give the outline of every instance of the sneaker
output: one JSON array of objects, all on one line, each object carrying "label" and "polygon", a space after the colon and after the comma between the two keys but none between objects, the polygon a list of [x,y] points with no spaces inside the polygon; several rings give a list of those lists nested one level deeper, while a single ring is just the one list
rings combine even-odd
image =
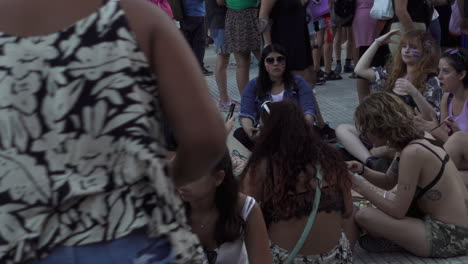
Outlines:
[{"label": "sneaker", "polygon": [[362,235],[359,239],[359,244],[362,248],[371,253],[390,253],[399,252],[403,251],[403,249],[389,240],[383,238],[379,238],[373,237],[367,234],[366,235]]},{"label": "sneaker", "polygon": [[354,66],[350,64],[345,64],[343,68],[345,74],[346,73],[350,73],[354,71]]},{"label": "sneaker", "polygon": [[373,170],[378,171],[384,173],[387,171],[391,163],[391,161],[387,159],[381,158],[379,158],[371,156],[365,161],[365,166]]},{"label": "sneaker", "polygon": [[316,72],[316,85],[322,85],[326,83],[325,73],[321,70],[317,71]]},{"label": "sneaker", "polygon": [[202,71],[205,76],[209,76],[213,75],[213,72],[209,70],[205,67],[202,67]]},{"label": "sneaker", "polygon": [[334,71],[336,74],[340,74],[342,71],[342,65],[340,64],[336,64]]},{"label": "sneaker", "polygon": [[328,124],[326,124],[320,129],[320,133],[323,139],[328,142],[330,143],[332,142],[336,142],[337,140],[335,130],[331,128]]},{"label": "sneaker", "polygon": [[327,73],[325,73],[325,79],[330,81],[335,80],[340,80],[343,78],[340,76],[341,75],[334,72],[335,71],[331,71]]}]

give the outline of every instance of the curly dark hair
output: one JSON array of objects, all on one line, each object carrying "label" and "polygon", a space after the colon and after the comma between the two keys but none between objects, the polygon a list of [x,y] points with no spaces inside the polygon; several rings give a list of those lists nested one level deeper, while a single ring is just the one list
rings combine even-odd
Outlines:
[{"label": "curly dark hair", "polygon": [[283,81],[285,86],[289,86],[296,87],[294,80],[294,76],[289,69],[285,49],[281,46],[277,44],[271,44],[266,47],[262,50],[261,58],[259,64],[259,72],[258,77],[256,82],[257,86],[257,97],[261,97],[265,96],[267,92],[269,92],[272,88],[272,82],[268,73],[265,66],[265,60],[270,53],[276,52],[282,55],[286,58],[286,65],[285,70],[283,74]]},{"label": "curly dark hair", "polygon": [[354,118],[356,127],[361,134],[365,136],[372,134],[381,138],[388,140],[388,145],[400,151],[405,147],[413,140],[423,137],[423,132],[417,129],[413,121],[413,114],[410,108],[398,97],[390,93],[382,92],[369,95],[355,110]]},{"label": "curly dark hair", "polygon": [[[219,214],[215,228],[215,240],[218,246],[226,242],[233,242],[239,239],[243,235],[245,228],[245,222],[239,213],[238,207],[239,195],[239,184],[233,173],[231,158],[227,149],[221,160],[217,164],[213,170],[213,174],[221,170],[225,171],[225,176],[223,182],[217,187],[215,195],[215,204]],[[190,220],[191,210],[190,204],[186,201],[185,206],[187,215]]]},{"label": "curly dark hair", "polygon": [[[245,182],[257,193],[262,193],[262,197],[258,197],[262,203],[262,209],[270,208],[269,215],[285,219],[292,219],[299,208],[295,197],[291,193],[297,193],[297,185],[303,182],[299,174],[304,173],[306,177],[304,182],[311,182],[314,178],[319,164],[323,178],[330,186],[334,184],[335,188],[326,188],[330,191],[341,191],[343,187],[350,188],[351,183],[346,166],[340,153],[321,140],[306,122],[301,107],[295,102],[291,100],[286,100],[267,104],[271,114],[263,110],[261,116],[263,125],[254,149],[242,176],[244,178],[249,171],[250,182]],[[259,170],[259,166],[266,161],[268,165],[266,170]],[[305,184],[307,191],[314,192],[314,188],[308,184]],[[259,177],[256,173],[261,172],[266,174]],[[258,177],[262,179],[262,184],[258,184]],[[265,213],[265,218],[270,217]]]}]

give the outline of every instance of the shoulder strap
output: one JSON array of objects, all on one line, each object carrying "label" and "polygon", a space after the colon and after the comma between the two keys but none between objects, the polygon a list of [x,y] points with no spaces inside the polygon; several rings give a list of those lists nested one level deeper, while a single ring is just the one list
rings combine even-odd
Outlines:
[{"label": "shoulder strap", "polygon": [[449,161],[449,157],[447,153],[444,158],[445,159],[441,159],[435,151],[434,151],[427,146],[421,143],[417,142],[409,143],[411,144],[415,144],[423,146],[425,148],[434,154],[442,163],[441,167],[438,173],[434,179],[425,187],[419,192],[415,198],[415,200],[418,200],[419,199],[428,191],[434,186],[435,186],[442,176],[445,169],[445,166],[448,161]]},{"label": "shoulder strap", "polygon": [[291,264],[294,259],[302,247],[308,236],[313,225],[318,209],[320,201],[321,193],[322,176],[320,173],[320,166],[317,166],[317,170],[316,175],[317,182],[315,190],[315,197],[312,211],[305,226],[304,230],[294,248],[289,255],[284,264]]}]

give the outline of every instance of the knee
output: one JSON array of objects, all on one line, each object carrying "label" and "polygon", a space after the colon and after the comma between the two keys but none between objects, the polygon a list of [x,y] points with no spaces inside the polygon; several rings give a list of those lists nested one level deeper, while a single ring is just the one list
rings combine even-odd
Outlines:
[{"label": "knee", "polygon": [[371,222],[373,218],[372,215],[372,208],[360,208],[355,214],[355,222],[360,226],[364,226],[362,227],[368,226]]}]

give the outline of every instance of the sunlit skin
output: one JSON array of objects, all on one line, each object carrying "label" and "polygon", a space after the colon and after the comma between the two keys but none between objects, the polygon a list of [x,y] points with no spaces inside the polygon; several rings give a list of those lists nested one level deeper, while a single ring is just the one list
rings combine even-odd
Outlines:
[{"label": "sunlit skin", "polygon": [[418,61],[420,59],[421,55],[422,52],[420,47],[414,42],[416,41],[407,41],[406,43],[402,44],[401,53],[402,59],[405,64],[410,65],[415,65]]},{"label": "sunlit skin", "polygon": [[438,76],[440,83],[441,88],[445,94],[446,93],[449,92],[454,93],[457,88],[461,86],[462,88],[463,86],[463,79],[465,75],[465,72],[457,73],[455,69],[448,62],[445,58],[441,58],[439,61],[439,65],[438,66],[439,72]]}]

